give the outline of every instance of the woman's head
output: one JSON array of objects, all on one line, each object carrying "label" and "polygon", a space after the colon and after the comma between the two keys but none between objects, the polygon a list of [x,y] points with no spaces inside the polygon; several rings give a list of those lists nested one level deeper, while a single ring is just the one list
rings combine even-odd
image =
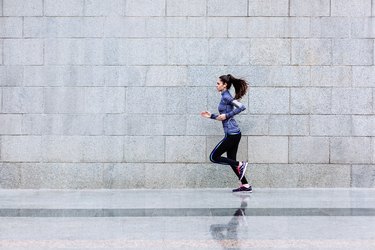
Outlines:
[{"label": "woman's head", "polygon": [[241,99],[246,93],[248,88],[248,84],[245,80],[240,78],[236,78],[230,74],[226,75],[221,75],[218,80],[217,85],[218,92],[219,91],[223,91],[221,90],[227,89],[229,90],[232,84],[235,90],[235,95],[234,99]]}]

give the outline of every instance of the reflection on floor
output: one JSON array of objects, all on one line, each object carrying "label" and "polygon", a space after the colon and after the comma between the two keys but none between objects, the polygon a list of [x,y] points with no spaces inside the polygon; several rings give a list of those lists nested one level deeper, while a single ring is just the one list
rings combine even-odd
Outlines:
[{"label": "reflection on floor", "polygon": [[375,189],[255,189],[253,193],[231,193],[229,189],[198,189],[146,190],[0,190],[0,249],[375,249]]}]

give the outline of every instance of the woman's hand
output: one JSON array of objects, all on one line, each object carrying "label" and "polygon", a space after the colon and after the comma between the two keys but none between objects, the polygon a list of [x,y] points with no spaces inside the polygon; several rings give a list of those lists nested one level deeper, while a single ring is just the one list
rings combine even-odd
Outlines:
[{"label": "woman's hand", "polygon": [[211,117],[211,113],[207,111],[203,111],[200,113],[202,117],[209,118]]},{"label": "woman's hand", "polygon": [[221,121],[222,121],[226,119],[226,115],[225,114],[221,114],[215,119]]}]

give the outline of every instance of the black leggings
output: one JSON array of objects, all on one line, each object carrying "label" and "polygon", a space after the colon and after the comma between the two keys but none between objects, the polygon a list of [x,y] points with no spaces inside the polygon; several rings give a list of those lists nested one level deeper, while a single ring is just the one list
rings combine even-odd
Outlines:
[{"label": "black leggings", "polygon": [[[237,170],[237,166],[239,165],[239,161],[236,160],[236,156],[238,148],[239,143],[241,138],[241,133],[237,134],[229,135],[231,134],[225,134],[225,137],[217,144],[213,150],[210,155],[210,160],[211,162],[225,165],[230,165],[232,169],[235,173],[239,180],[240,176]],[[244,176],[241,181],[242,184],[248,184],[246,177]],[[220,156],[225,152],[227,152],[227,157],[228,158]]]}]

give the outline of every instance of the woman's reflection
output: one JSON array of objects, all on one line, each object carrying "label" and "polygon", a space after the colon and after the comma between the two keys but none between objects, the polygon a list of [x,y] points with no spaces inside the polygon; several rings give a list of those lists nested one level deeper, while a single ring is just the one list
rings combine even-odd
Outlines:
[{"label": "woman's reflection", "polygon": [[246,215],[245,213],[250,194],[233,194],[241,199],[241,203],[240,207],[234,212],[233,216],[227,224],[212,224],[210,227],[210,232],[213,238],[218,241],[221,246],[225,249],[239,249],[239,243],[237,233],[239,227],[242,232],[242,230],[247,231],[248,225],[246,219]]}]

